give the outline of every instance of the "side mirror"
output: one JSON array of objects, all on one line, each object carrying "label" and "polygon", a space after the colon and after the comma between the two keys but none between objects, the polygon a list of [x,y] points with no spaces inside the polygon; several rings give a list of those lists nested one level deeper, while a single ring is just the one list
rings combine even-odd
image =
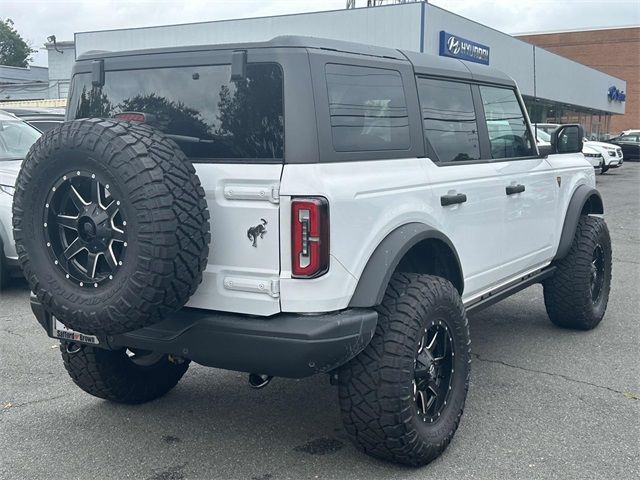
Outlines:
[{"label": "side mirror", "polygon": [[569,124],[558,127],[551,135],[551,139],[550,143],[554,153],[562,154],[565,153],[581,153],[583,148],[584,128],[578,124]]}]

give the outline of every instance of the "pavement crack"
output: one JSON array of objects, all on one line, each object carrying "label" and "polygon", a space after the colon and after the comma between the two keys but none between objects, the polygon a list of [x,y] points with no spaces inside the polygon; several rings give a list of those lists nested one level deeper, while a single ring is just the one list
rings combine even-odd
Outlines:
[{"label": "pavement crack", "polygon": [[67,394],[63,394],[59,395],[33,400],[21,403],[15,403],[7,402],[0,404],[0,406],[4,404],[4,407],[0,408],[0,412],[7,412],[13,409],[28,406],[34,404],[55,400],[67,396]]},{"label": "pavement crack", "polygon": [[23,339],[25,338],[25,336],[21,334],[15,332],[10,329],[0,329],[0,332],[4,332],[10,335],[16,336]]},{"label": "pavement crack", "polygon": [[476,358],[478,361],[482,362],[498,364],[511,368],[532,373],[540,374],[563,379],[570,382],[581,384],[606,390],[616,394],[625,395],[627,393],[610,387],[597,384],[573,378],[566,375],[528,368],[515,365],[499,360],[484,358],[476,353],[472,353],[472,356]]}]

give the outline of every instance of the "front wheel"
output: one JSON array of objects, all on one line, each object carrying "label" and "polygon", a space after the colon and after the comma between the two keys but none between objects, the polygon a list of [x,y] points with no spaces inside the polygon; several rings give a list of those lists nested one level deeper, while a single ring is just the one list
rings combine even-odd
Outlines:
[{"label": "front wheel", "polygon": [[190,362],[180,359],[175,359],[167,355],[147,351],[123,349],[113,351],[74,343],[62,342],[60,347],[65,367],[74,383],[86,392],[94,396],[115,402],[129,404],[139,404],[159,398],[171,390],[187,371]]},{"label": "front wheel", "polygon": [[467,394],[470,368],[470,345],[468,323],[459,294],[450,282],[441,278],[427,275],[396,273],[391,279],[382,304],[378,309],[379,319],[375,334],[367,348],[339,371],[338,382],[341,412],[345,428],[354,444],[368,454],[386,460],[413,466],[425,465],[439,456],[449,444],[459,424]]},{"label": "front wheel", "polygon": [[565,328],[587,330],[594,328],[599,324],[605,313],[609,297],[612,273],[612,255],[611,242],[608,229],[604,219],[590,216],[582,216],[578,224],[573,242],[568,254],[556,264],[557,270],[553,277],[544,282],[544,298],[546,309],[550,319],[555,325]]}]

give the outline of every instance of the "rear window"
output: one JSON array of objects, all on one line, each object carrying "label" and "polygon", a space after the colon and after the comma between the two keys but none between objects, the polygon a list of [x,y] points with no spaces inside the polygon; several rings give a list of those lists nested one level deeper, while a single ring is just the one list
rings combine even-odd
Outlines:
[{"label": "rear window", "polygon": [[423,78],[418,78],[417,82],[422,114],[425,135],[440,161],[447,162],[476,160],[480,159],[479,138],[475,111],[470,84],[459,83],[448,81]]},{"label": "rear window", "polygon": [[248,64],[246,79],[231,82],[231,65],[178,67],[105,72],[105,84],[101,87],[92,86],[91,73],[76,74],[73,81],[69,118],[79,119],[92,117],[109,118],[125,112],[144,113],[148,123],[161,130],[179,144],[187,156],[198,159],[283,159],[284,152],[283,79],[279,64]]},{"label": "rear window", "polygon": [[387,150],[404,150],[410,148],[410,140],[408,114],[401,75],[398,71],[374,68],[332,64],[326,64],[326,78],[328,91],[331,127],[334,149],[339,152]]}]

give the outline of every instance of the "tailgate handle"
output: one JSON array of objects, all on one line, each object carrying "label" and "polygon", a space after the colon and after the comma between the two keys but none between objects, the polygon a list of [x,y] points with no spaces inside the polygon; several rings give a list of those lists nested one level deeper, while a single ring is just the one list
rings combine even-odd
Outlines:
[{"label": "tailgate handle", "polygon": [[512,195],[524,192],[525,190],[525,186],[521,184],[517,184],[519,185],[510,185],[506,187],[506,195]]},{"label": "tailgate handle", "polygon": [[447,206],[451,205],[465,203],[467,200],[467,195],[460,193],[458,194],[449,194],[441,196],[441,206]]}]

